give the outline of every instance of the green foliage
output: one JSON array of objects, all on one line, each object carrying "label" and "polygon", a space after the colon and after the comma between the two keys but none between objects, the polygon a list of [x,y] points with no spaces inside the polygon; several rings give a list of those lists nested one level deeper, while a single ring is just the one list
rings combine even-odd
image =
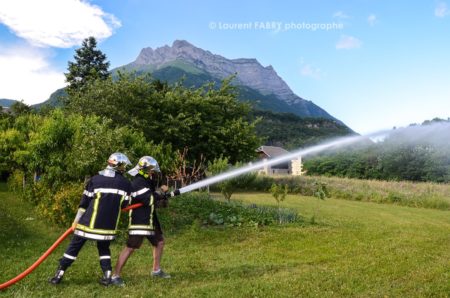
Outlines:
[{"label": "green foliage", "polygon": [[[289,193],[300,194],[306,196],[316,196],[317,191],[321,191],[325,192],[327,197],[331,196],[330,195],[326,186],[326,184],[324,184],[315,177],[295,176],[281,176],[277,177],[273,176],[257,176],[253,182],[247,184],[246,187],[241,189],[247,191],[270,192],[273,184],[282,185],[286,185]],[[282,187],[279,191],[284,190]]]},{"label": "green foliage", "polygon": [[37,206],[37,211],[40,216],[48,220],[61,226],[68,226],[72,223],[78,208],[84,187],[83,183],[67,183],[56,192],[46,195],[41,194]]},{"label": "green foliage", "polygon": [[0,111],[0,131],[6,130],[7,129],[11,127],[14,120],[12,115],[6,112],[3,112],[1,109]]},{"label": "green foliage", "polygon": [[280,113],[269,111],[263,111],[255,110],[253,113],[254,117],[260,117],[261,121],[256,126],[256,133],[264,139],[266,145],[280,146],[289,149],[294,149],[318,143],[321,141],[335,137],[353,134],[352,130],[336,120],[331,119],[302,117],[289,113]]},{"label": "green foliage", "polygon": [[[316,198],[319,200],[317,201],[324,200],[328,197],[330,196],[326,183],[321,181],[315,181],[313,182],[314,188],[313,193]],[[319,207],[319,203],[318,201],[316,205],[314,208],[313,214],[311,217],[310,221],[311,225],[316,223],[316,218],[318,211]]]},{"label": "green foliage", "polygon": [[[171,172],[176,163],[176,157],[170,146],[162,144],[155,145],[154,143],[147,141],[143,133],[129,127],[115,127],[110,119],[102,118],[95,116],[84,116],[76,114],[68,114],[58,108],[45,115],[28,114],[17,117],[11,127],[0,132],[0,170],[12,173],[10,177],[11,187],[20,191],[27,200],[37,206],[40,214],[54,222],[65,223],[76,209],[70,210],[73,205],[64,205],[62,197],[58,196],[58,192],[68,192],[84,182],[89,177],[95,174],[105,166],[107,157],[112,153],[117,151],[124,152],[133,161],[144,155],[152,155],[159,161],[163,172]],[[79,203],[81,192],[74,196]]]},{"label": "green foliage", "polygon": [[31,138],[27,146],[30,156],[27,166],[29,171],[42,173],[40,178],[51,187],[60,187],[67,182],[84,181],[86,176],[91,176],[105,166],[105,159],[113,152],[121,151],[128,155],[131,160],[137,160],[140,156],[150,154],[164,161],[162,164],[163,170],[167,170],[166,165],[170,166],[175,158],[168,147],[147,142],[142,133],[126,127],[114,128],[110,120],[94,116],[83,116],[75,114],[66,114],[60,110],[55,110],[49,116],[45,117],[42,124]]},{"label": "green foliage", "polygon": [[109,62],[106,61],[106,55],[97,49],[97,40],[93,37],[89,37],[82,41],[82,47],[76,50],[76,53],[74,57],[75,62],[68,62],[68,73],[65,73],[67,83],[69,83],[67,89],[68,93],[77,92],[84,89],[87,84],[96,80],[104,80],[111,76],[108,71],[109,66]]},{"label": "green foliage", "polygon": [[382,141],[375,143],[368,143],[336,152],[329,152],[316,157],[305,160],[304,167],[309,175],[319,175],[366,179],[372,179],[402,181],[417,181],[450,182],[450,142],[447,136],[450,135],[450,120],[434,119],[432,127],[430,122],[426,122],[422,125],[391,132],[390,136]]},{"label": "green foliage", "polygon": [[39,125],[39,117],[32,113],[26,105],[21,102],[16,102],[12,105],[16,108],[14,114],[10,114],[0,113],[0,177],[4,178],[17,169],[23,170],[27,161],[28,153],[26,149],[27,144],[37,125]]},{"label": "green foliage", "polygon": [[249,106],[237,101],[234,89],[230,84],[229,80],[224,80],[220,88],[208,84],[196,89],[185,88],[178,84],[170,86],[159,81],[150,81],[149,77],[118,73],[117,79],[99,80],[90,83],[83,91],[70,94],[67,109],[73,112],[84,114],[93,114],[113,120],[113,124],[119,127],[128,125],[143,132],[146,138],[158,143],[164,142],[171,145],[173,149],[181,152],[188,147],[188,160],[192,161],[197,160],[202,156],[207,160],[212,160],[220,155],[229,158],[231,162],[250,160],[255,156],[254,149],[260,145],[260,141],[255,132],[255,126],[258,122],[248,120]]},{"label": "green foliage", "polygon": [[9,176],[7,182],[8,189],[12,192],[13,192],[18,194],[22,192],[23,188],[24,174],[22,171],[18,170],[14,170]]},{"label": "green foliage", "polygon": [[283,184],[279,184],[273,183],[270,188],[270,192],[276,201],[278,206],[279,223],[281,224],[282,223],[281,214],[281,209],[280,205],[285,199],[288,193],[289,189],[287,184],[281,185]]},{"label": "green foliage", "polygon": [[[212,162],[208,162],[208,167],[207,165],[208,172],[212,175],[217,175],[230,169],[231,168],[229,164],[228,158],[224,157],[218,157],[220,158],[215,158]],[[219,188],[221,193],[228,202],[230,201],[232,195],[235,190],[234,179],[230,179],[223,181],[224,182],[217,183],[216,187],[218,187]]]},{"label": "green foliage", "polygon": [[[178,229],[186,226],[190,226],[196,222],[204,226],[264,226],[272,224],[278,220],[280,214],[276,208],[264,206],[247,205],[237,202],[228,202],[220,201],[210,198],[204,193],[192,193],[185,194],[181,197],[171,200],[169,208],[163,209],[158,209],[163,227],[171,229]],[[281,209],[282,223],[293,223],[302,221],[301,217],[292,210],[286,209]]]},{"label": "green foliage", "polygon": [[19,162],[15,158],[17,154],[16,153],[20,151],[24,148],[25,144],[25,136],[21,132],[16,129],[12,128],[13,129],[8,129],[0,132],[0,171],[12,171],[15,167],[16,169]]},{"label": "green foliage", "polygon": [[[233,193],[237,190],[246,188],[248,184],[250,184],[255,180],[257,175],[256,172],[250,172],[238,176],[234,178],[225,180],[216,184],[213,188],[217,187],[227,201],[230,201]],[[224,172],[233,170],[233,169],[242,167],[244,164],[237,162],[234,166],[230,166],[228,158],[220,156],[222,157],[216,158],[212,161],[208,162],[207,168],[210,175],[218,175]]]},{"label": "green foliage", "polygon": [[31,113],[32,111],[31,107],[23,102],[24,101],[17,101],[13,103],[10,108],[12,114],[16,116],[18,116]]},{"label": "green foliage", "polygon": [[96,115],[113,120],[114,125],[118,127],[128,125],[135,127],[142,128],[148,125],[150,114],[147,113],[146,101],[156,92],[155,86],[148,82],[145,77],[137,77],[130,74],[126,75],[119,73],[119,77],[115,80],[108,78],[104,80],[98,80],[89,82],[84,89],[77,92],[73,92],[68,95],[68,102],[66,109],[72,112],[80,114]]},{"label": "green foliage", "polygon": [[17,170],[25,172],[29,165],[30,153],[28,149],[30,139],[34,136],[36,131],[42,122],[42,118],[40,116],[33,114],[24,114],[13,118],[10,118],[11,122],[4,130],[0,130],[0,171],[11,173]]},{"label": "green foliage", "polygon": [[288,185],[284,185],[273,183],[271,186],[270,191],[272,195],[276,201],[278,205],[283,201],[284,201],[288,192]]},{"label": "green foliage", "polygon": [[329,193],[326,183],[319,181],[315,181],[314,183],[315,187],[314,196],[320,200],[324,200],[326,198],[330,196]]}]

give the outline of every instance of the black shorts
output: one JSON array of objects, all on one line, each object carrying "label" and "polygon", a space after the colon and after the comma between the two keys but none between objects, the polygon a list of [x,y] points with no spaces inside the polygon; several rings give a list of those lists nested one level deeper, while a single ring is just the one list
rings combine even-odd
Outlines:
[{"label": "black shorts", "polygon": [[158,243],[164,240],[163,234],[162,230],[158,221],[156,219],[155,226],[155,233],[152,235],[128,235],[127,246],[127,247],[135,249],[139,249],[141,246],[145,237],[148,239],[152,246],[157,246]]}]

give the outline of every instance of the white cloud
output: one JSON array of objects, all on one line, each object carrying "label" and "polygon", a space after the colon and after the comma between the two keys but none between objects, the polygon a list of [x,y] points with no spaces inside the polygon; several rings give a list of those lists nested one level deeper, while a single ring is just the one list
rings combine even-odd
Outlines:
[{"label": "white cloud", "polygon": [[341,19],[345,19],[349,18],[349,16],[345,14],[345,13],[341,11],[338,11],[334,13],[333,16],[335,18]]},{"label": "white cloud", "polygon": [[377,21],[377,19],[376,15],[372,14],[368,16],[367,21],[368,22],[370,26],[374,26]]},{"label": "white cloud", "polygon": [[110,14],[106,13],[99,7],[82,0],[38,0],[34,1],[24,0],[0,0],[0,22],[7,26],[18,36],[25,39],[33,45],[43,47],[47,46],[65,48],[80,44],[82,40],[90,36],[94,36],[98,39],[103,39],[112,35],[114,29],[121,26],[120,21]]},{"label": "white cloud", "polygon": [[362,42],[358,39],[352,36],[342,35],[336,45],[336,49],[351,49],[360,48],[362,44]]},{"label": "white cloud", "polygon": [[300,72],[302,76],[309,77],[315,79],[319,79],[322,77],[322,73],[321,69],[314,67],[309,64],[306,64],[302,65]]},{"label": "white cloud", "polygon": [[439,2],[436,7],[434,13],[436,17],[445,17],[449,15],[450,15],[450,13],[448,9],[447,4],[444,2]]},{"label": "white cloud", "polygon": [[63,73],[52,68],[48,61],[47,54],[42,50],[38,50],[27,47],[17,48],[17,47],[6,49],[0,44],[0,81],[2,86],[0,89],[0,98],[5,98],[19,100],[24,100],[25,103],[30,104],[38,103],[48,99],[51,93],[65,86],[65,78]]}]

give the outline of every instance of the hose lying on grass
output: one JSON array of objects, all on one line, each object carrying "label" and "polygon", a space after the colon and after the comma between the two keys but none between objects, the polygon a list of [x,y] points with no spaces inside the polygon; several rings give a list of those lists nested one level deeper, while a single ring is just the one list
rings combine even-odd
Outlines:
[{"label": "hose lying on grass", "polygon": [[[66,238],[74,231],[74,227],[71,227],[65,231],[53,244],[40,258],[27,269],[20,274],[14,278],[2,284],[0,284],[0,290],[3,290],[16,283],[25,277],[29,274],[41,264],[55,249],[59,246],[62,241]],[[136,204],[134,204],[122,209],[123,213],[124,212],[141,207],[143,205],[140,203]]]},{"label": "hose lying on grass", "polygon": [[[278,158],[269,161],[265,160],[252,165],[252,164],[223,173],[200,181],[181,188],[176,190],[176,195],[172,191],[171,196],[182,194],[194,190],[225,180],[233,178],[240,175],[260,168],[267,165],[277,164],[296,157],[299,153],[295,154],[297,155],[287,154]],[[29,274],[42,263],[61,242],[70,234],[75,230],[71,227],[62,235],[56,241],[37,261],[26,270],[14,278],[5,283],[0,284],[0,290],[2,290],[21,280]],[[139,203],[140,204],[134,204],[122,209],[123,212],[140,207],[143,205]]]}]

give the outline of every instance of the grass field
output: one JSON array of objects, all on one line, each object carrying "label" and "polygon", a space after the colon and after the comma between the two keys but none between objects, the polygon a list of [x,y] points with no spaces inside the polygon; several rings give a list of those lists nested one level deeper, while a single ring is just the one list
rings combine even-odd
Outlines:
[{"label": "grass field", "polygon": [[[393,205],[330,199],[322,201],[313,198],[290,195],[281,205],[297,210],[308,222],[314,214],[315,224],[275,226],[260,228],[205,228],[196,224],[166,236],[166,249],[162,267],[174,277],[169,280],[152,280],[149,275],[151,249],[146,245],[133,256],[124,268],[123,277],[128,285],[124,288],[102,287],[97,282],[101,274],[95,245],[89,244],[81,252],[78,259],[68,271],[62,284],[55,288],[46,282],[54,272],[58,260],[68,244],[67,240],[33,273],[17,284],[0,293],[1,297],[178,297],[450,297],[450,211],[404,207]],[[67,227],[58,228],[47,226],[45,221],[36,218],[31,208],[6,191],[4,185],[0,185],[0,283],[7,281],[24,270],[40,256]],[[251,203],[275,205],[275,200],[268,194],[233,194],[233,199]],[[119,239],[112,247],[114,261],[122,247],[124,241]]]},{"label": "grass field", "polygon": [[268,192],[273,182],[288,185],[291,193],[307,195],[312,195],[316,183],[319,182],[326,186],[328,193],[335,198],[357,201],[392,204],[404,206],[445,210],[450,211],[450,184],[442,183],[423,182],[397,181],[367,180],[336,177],[314,176],[260,176],[246,189],[248,190]]}]

